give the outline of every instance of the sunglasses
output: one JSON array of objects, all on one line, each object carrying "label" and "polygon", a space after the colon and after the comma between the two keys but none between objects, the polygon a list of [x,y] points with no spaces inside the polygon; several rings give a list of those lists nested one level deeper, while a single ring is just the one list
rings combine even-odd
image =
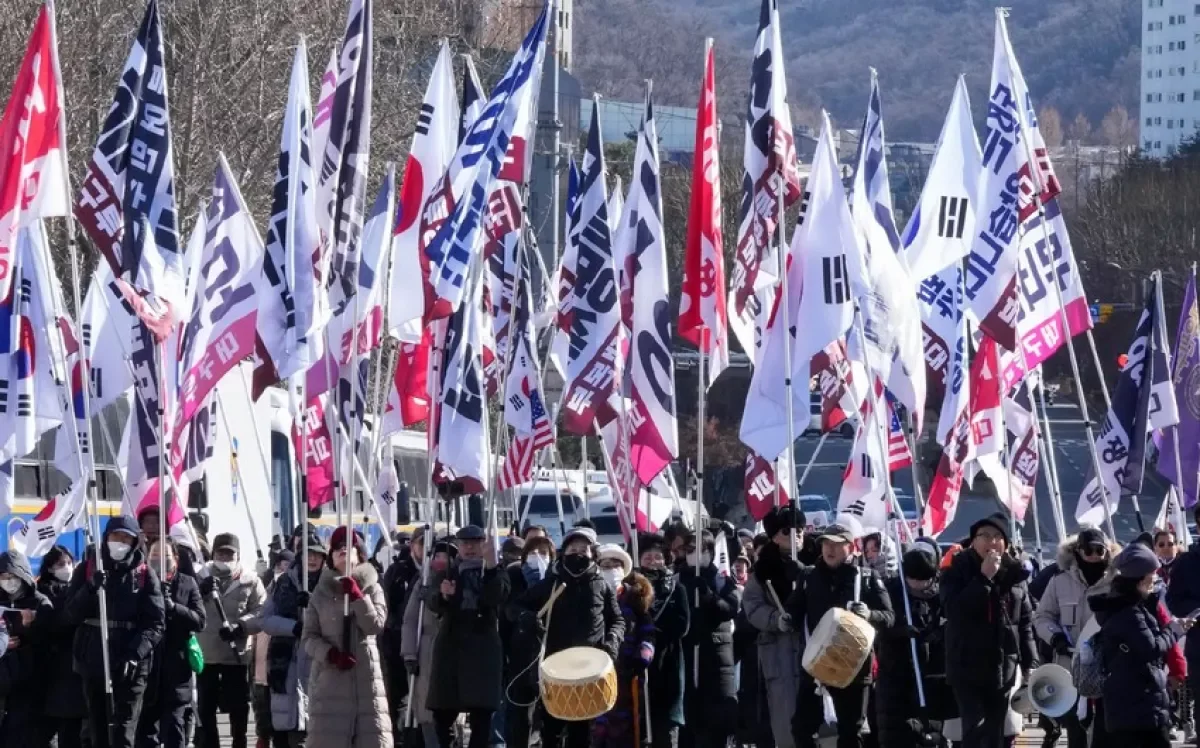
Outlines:
[{"label": "sunglasses", "polygon": [[1090,556],[1104,556],[1107,550],[1103,545],[1096,544],[1085,546],[1082,550],[1083,555]]}]

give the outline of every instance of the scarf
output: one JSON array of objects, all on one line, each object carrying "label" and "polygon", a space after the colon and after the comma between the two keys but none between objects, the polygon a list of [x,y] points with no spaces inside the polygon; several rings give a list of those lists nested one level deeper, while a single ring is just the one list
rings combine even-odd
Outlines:
[{"label": "scarf", "polygon": [[458,562],[458,585],[461,592],[460,610],[475,611],[479,610],[482,591],[482,583],[483,563],[482,559],[463,559]]}]

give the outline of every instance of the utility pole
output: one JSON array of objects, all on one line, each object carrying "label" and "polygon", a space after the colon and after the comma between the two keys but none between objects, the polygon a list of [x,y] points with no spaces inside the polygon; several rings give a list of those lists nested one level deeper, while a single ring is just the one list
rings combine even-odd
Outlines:
[{"label": "utility pole", "polygon": [[[538,98],[538,113],[535,149],[529,194],[529,215],[544,262],[551,272],[557,267],[560,255],[560,187],[561,153],[560,134],[563,127],[559,117],[559,79],[565,24],[570,22],[572,0],[559,0],[551,7],[554,14],[551,32],[547,40],[548,48],[544,58],[544,67]],[[535,288],[539,287],[540,280],[535,279]]]}]

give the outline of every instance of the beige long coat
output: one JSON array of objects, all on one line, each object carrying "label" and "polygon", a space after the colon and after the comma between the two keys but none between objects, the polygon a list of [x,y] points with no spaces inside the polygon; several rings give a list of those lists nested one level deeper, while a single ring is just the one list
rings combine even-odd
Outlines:
[{"label": "beige long coat", "polygon": [[343,608],[345,599],[340,580],[334,573],[323,574],[305,611],[302,638],[303,647],[312,659],[307,747],[312,748],[393,748],[392,729],[376,637],[383,629],[387,613],[385,598],[375,570],[369,563],[355,567],[353,575],[363,592],[364,598],[350,604],[351,622],[349,650],[358,663],[349,671],[342,671],[330,664],[327,658],[331,648],[343,649]]}]

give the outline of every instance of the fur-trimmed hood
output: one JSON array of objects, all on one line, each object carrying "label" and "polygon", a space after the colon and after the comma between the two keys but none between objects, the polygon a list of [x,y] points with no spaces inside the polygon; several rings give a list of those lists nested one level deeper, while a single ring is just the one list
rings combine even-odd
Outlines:
[{"label": "fur-trimmed hood", "polygon": [[[1078,545],[1078,534],[1072,534],[1065,537],[1058,546],[1056,560],[1060,572],[1065,572],[1075,568],[1077,564],[1076,552]],[[1109,541],[1109,561],[1120,552],[1121,548],[1119,544]]]},{"label": "fur-trimmed hood", "polygon": [[[370,587],[378,584],[378,571],[368,562],[357,565],[353,571],[352,576],[364,592]],[[332,569],[329,573],[322,573],[317,587],[333,595],[341,595],[341,578]]]}]

